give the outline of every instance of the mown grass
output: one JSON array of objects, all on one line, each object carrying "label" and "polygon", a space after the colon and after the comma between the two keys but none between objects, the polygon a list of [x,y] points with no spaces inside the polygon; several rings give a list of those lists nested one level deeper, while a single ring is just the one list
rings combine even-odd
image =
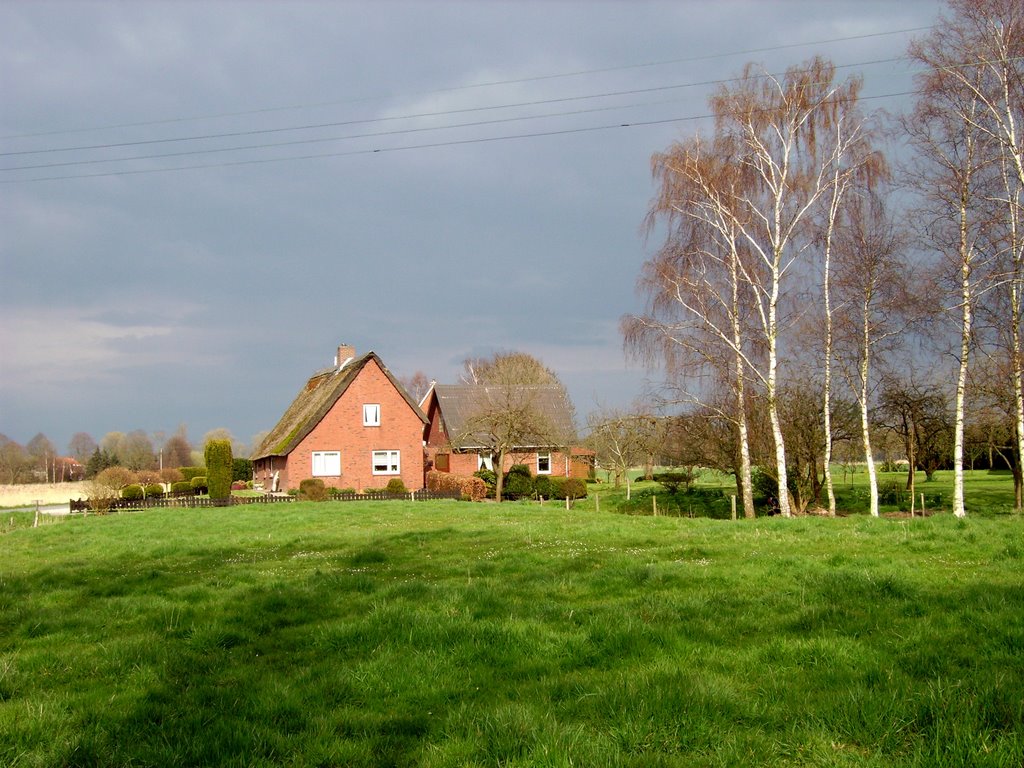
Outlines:
[{"label": "mown grass", "polygon": [[13,531],[0,537],[0,766],[742,766],[1019,766],[1024,764],[1024,520],[1017,516],[892,520],[864,518],[725,521],[624,516],[549,505],[381,502],[296,504],[234,510],[155,510]]}]

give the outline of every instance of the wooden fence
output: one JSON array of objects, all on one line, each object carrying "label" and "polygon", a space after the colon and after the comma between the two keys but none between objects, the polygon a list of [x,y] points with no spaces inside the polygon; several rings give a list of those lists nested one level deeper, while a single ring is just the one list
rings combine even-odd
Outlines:
[{"label": "wooden fence", "polygon": [[[147,497],[143,499],[109,499],[97,500],[85,499],[69,500],[69,509],[71,513],[78,512],[137,510],[153,508],[203,508],[296,502],[299,498],[289,495],[238,496],[232,496],[225,500],[213,500],[207,496],[179,495],[171,497]],[[400,500],[411,501],[448,500],[458,500],[462,497],[456,492],[443,492],[424,489],[409,493],[389,493],[385,491],[372,491],[364,493],[347,493],[331,495],[325,502],[372,501],[391,501]]]}]

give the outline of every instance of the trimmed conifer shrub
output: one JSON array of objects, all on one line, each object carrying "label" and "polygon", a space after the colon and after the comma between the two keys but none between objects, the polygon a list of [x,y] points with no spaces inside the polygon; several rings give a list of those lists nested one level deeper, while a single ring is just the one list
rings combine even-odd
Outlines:
[{"label": "trimmed conifer shrub", "polygon": [[230,440],[209,440],[205,447],[204,455],[207,471],[207,480],[209,495],[215,505],[226,504],[231,494],[231,487],[233,472],[233,460]]},{"label": "trimmed conifer shrub", "polygon": [[390,494],[407,494],[408,492],[401,478],[393,478],[386,484],[385,491]]}]

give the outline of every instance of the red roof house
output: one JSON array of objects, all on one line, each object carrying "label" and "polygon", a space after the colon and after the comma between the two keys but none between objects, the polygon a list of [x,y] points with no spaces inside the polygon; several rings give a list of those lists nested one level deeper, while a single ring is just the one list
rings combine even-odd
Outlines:
[{"label": "red roof house", "polygon": [[373,351],[357,358],[353,347],[339,346],[335,366],[316,373],[309,379],[276,425],[253,454],[254,481],[268,491],[285,491],[297,488],[303,479],[320,478],[328,487],[352,488],[358,491],[385,487],[392,478],[400,478],[410,491],[424,488],[424,459],[423,438],[426,416]]},{"label": "red roof house", "polygon": [[[424,442],[428,457],[428,468],[468,476],[481,469],[506,472],[515,464],[525,464],[533,475],[548,475],[586,479],[594,466],[594,451],[573,445],[575,434],[571,406],[563,388],[553,385],[434,385],[419,404],[427,419]],[[498,467],[497,443],[507,446],[503,467]]]}]

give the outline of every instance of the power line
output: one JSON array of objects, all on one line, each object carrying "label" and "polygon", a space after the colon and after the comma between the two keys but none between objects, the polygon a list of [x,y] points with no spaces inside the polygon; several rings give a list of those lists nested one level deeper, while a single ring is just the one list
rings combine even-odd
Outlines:
[{"label": "power line", "polygon": [[[489,137],[479,137],[396,147],[385,147],[274,158],[263,158],[163,168],[110,171],[97,173],[42,177],[18,180],[0,180],[0,184],[23,183],[137,175],[253,165],[388,153],[526,139],[540,138],[630,128],[648,127],[711,118],[710,114],[699,115],[564,129]],[[860,101],[907,96],[913,92],[900,92],[860,97]]]},{"label": "power line", "polygon": [[[737,82],[738,78],[725,78],[694,83],[661,86],[484,107],[475,107],[409,115],[366,119],[271,129],[264,129],[198,136],[125,142],[69,148],[0,153],[0,157],[4,157],[72,151],[107,149],[269,134],[284,132],[346,126],[461,114],[633,95]],[[670,103],[676,100],[618,105],[526,116],[519,116],[422,128],[411,128],[323,138],[316,138],[219,148],[200,149],[118,158],[104,158],[4,167],[0,171],[11,171],[70,166],[228,152],[353,139],[495,124],[553,117],[561,117]],[[837,70],[903,60],[907,57],[900,57],[835,66]],[[774,77],[778,75],[766,73],[757,77]]]},{"label": "power line", "polygon": [[[500,86],[537,82],[636,69],[664,66],[804,47],[867,39],[925,31],[934,27],[924,26],[854,35],[815,41],[784,44],[727,52],[649,62],[638,63],[560,73],[494,81],[435,89],[413,93],[408,96],[419,96],[479,89]],[[234,117],[378,101],[388,98],[387,96],[371,96],[360,98],[296,105],[264,108],[191,117],[179,117],[85,128],[35,132],[0,137],[0,140],[7,140],[131,128]]]}]

